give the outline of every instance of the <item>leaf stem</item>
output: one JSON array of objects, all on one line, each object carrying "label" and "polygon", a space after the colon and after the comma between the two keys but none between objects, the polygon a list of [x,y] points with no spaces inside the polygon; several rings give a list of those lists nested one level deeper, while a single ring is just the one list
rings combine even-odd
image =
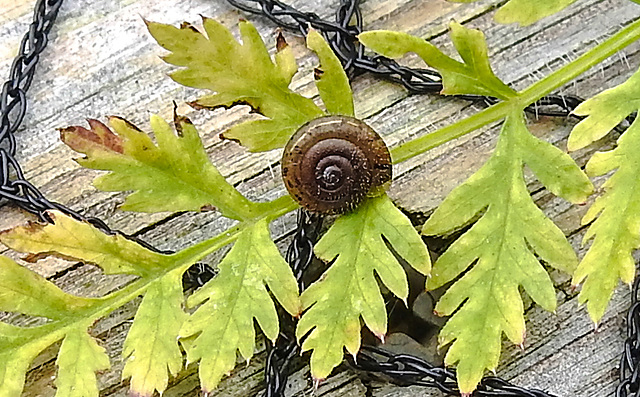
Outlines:
[{"label": "leaf stem", "polygon": [[494,105],[468,118],[447,126],[427,135],[420,137],[391,149],[392,160],[396,164],[408,160],[433,148],[460,137],[490,123],[505,117],[514,107],[523,108],[566,84],[584,72],[640,38],[640,20],[637,20],[573,61],[522,91],[514,98]]}]

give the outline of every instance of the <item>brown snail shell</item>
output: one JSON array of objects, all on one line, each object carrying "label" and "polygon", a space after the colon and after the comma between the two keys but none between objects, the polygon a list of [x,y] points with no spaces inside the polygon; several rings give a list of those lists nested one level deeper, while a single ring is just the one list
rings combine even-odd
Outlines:
[{"label": "brown snail shell", "polygon": [[343,116],[328,116],[312,120],[299,128],[286,145],[282,161],[282,175],[289,194],[303,207],[310,211],[325,214],[337,214],[347,212],[355,208],[372,189],[380,187],[391,180],[392,170],[390,153],[383,140],[373,129],[363,122],[355,118]]}]

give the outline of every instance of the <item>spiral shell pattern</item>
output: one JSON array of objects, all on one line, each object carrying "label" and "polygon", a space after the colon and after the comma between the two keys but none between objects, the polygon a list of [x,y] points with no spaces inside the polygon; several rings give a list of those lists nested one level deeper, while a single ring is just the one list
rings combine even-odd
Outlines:
[{"label": "spiral shell pattern", "polygon": [[373,129],[363,122],[355,118],[343,116],[328,116],[315,119],[302,126],[292,137],[285,148],[282,161],[282,175],[289,194],[303,207],[313,212],[324,214],[337,214],[347,212],[355,208],[374,187],[381,186],[391,180],[392,172],[390,153],[383,140]]}]

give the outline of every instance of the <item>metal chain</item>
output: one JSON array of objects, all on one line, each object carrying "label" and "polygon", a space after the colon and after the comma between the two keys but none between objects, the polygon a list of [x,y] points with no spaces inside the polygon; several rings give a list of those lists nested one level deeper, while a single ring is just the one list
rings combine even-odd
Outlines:
[{"label": "metal chain", "polygon": [[25,180],[21,167],[14,157],[16,152],[16,142],[15,133],[24,119],[27,109],[26,93],[32,82],[39,56],[48,44],[48,35],[56,18],[63,0],[39,0],[36,4],[32,22],[27,33],[23,37],[19,48],[19,52],[10,68],[9,79],[3,84],[0,96],[0,201],[9,200],[27,211],[41,215],[45,209],[57,208],[55,204],[48,201],[43,196],[32,184]]},{"label": "metal chain", "polygon": [[[347,360],[352,367],[360,371],[373,372],[381,375],[397,384],[405,386],[413,385],[434,388],[448,395],[460,395],[456,380],[456,374],[454,370],[435,366],[416,356],[405,354],[394,354],[378,347],[364,345],[355,359],[348,354]],[[477,397],[556,397],[543,391],[536,389],[526,389],[518,387],[500,378],[494,376],[490,376],[482,379],[473,395]]]},{"label": "metal chain", "polygon": [[621,359],[619,372],[620,383],[616,390],[615,397],[636,397],[640,396],[640,275],[636,274],[636,278],[632,289],[631,306],[627,315],[627,339],[625,340],[623,353]]},{"label": "metal chain", "polygon": [[[303,12],[278,0],[226,0],[232,5],[243,11],[265,17],[280,27],[306,35],[310,27],[320,31],[343,65],[350,78],[368,72],[385,79],[403,85],[411,94],[437,94],[443,89],[441,76],[437,71],[426,68],[412,68],[401,65],[394,60],[380,55],[369,55],[364,52],[364,48],[357,39],[357,35],[363,32],[362,16],[359,7],[360,0],[340,0],[335,16],[335,22],[322,19],[314,12]],[[528,112],[540,116],[554,116],[565,117],[571,115],[571,111],[584,100],[580,97],[572,95],[547,95],[524,109]],[[482,102],[488,105],[497,103],[498,99],[491,97],[471,95],[457,95],[458,98]]]},{"label": "metal chain", "polygon": [[27,107],[26,91],[30,88],[40,56],[48,44],[48,36],[64,0],[37,0],[35,7],[32,22],[27,33],[23,37],[19,48],[19,52],[11,66],[8,79],[4,82],[0,96],[0,205],[10,202],[31,213],[35,214],[43,221],[51,222],[47,214],[46,210],[58,210],[78,220],[86,221],[107,234],[113,235],[118,234],[156,252],[169,254],[174,251],[160,250],[133,235],[109,228],[106,223],[97,218],[84,216],[70,208],[61,204],[48,200],[40,191],[25,178],[22,168],[15,157],[16,151],[16,139],[15,134],[25,118]]},{"label": "metal chain", "polygon": [[[362,17],[359,8],[359,0],[341,0],[335,15],[335,22],[325,20],[312,12],[302,12],[278,0],[226,0],[232,5],[246,12],[263,16],[281,27],[306,35],[310,27],[320,31],[340,60],[350,77],[367,72],[403,85],[412,94],[439,93],[442,89],[441,77],[436,71],[428,69],[417,69],[399,65],[396,61],[379,55],[371,56],[364,53],[364,49],[357,39],[357,35],[363,32]],[[381,374],[399,384],[433,387],[452,395],[460,395],[456,387],[454,371],[441,367],[436,367],[417,357],[406,355],[395,355],[377,347],[363,346],[355,361],[347,358],[355,369]],[[640,397],[640,303],[638,299],[640,279],[636,278],[632,296],[632,305],[627,317],[627,338],[621,361],[620,374],[621,383],[616,391],[615,397]],[[536,115],[567,117],[584,100],[580,97],[569,95],[548,95],[524,109]],[[536,389],[526,389],[515,386],[497,377],[485,377],[474,394],[479,396],[540,397],[552,397],[552,395]],[[272,369],[265,373],[268,386],[274,373],[278,373],[278,382],[282,384],[288,363],[285,359],[281,364],[284,368],[279,372]],[[465,95],[460,97],[470,100],[481,100],[488,105],[496,103],[497,98]],[[635,113],[626,118],[626,123],[631,123],[637,117]],[[301,235],[295,242],[304,246]],[[623,123],[616,129],[621,130],[628,125]],[[282,396],[273,393],[268,396]]]},{"label": "metal chain", "polygon": [[[292,360],[302,352],[295,336],[296,321],[289,315],[283,312],[280,316],[281,331],[275,345],[267,345],[267,359],[265,367],[265,393],[263,397],[283,397]],[[303,209],[299,209],[297,216],[297,227],[294,237],[287,250],[286,259],[289,264],[298,283],[299,290],[303,291],[305,287],[303,278],[314,257],[313,252],[313,246],[317,240],[323,219],[319,216],[311,213]]]}]

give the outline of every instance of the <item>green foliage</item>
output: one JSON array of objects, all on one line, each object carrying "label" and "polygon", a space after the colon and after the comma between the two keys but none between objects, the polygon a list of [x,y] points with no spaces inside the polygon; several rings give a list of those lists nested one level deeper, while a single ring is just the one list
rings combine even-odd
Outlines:
[{"label": "green foliage", "polygon": [[[312,376],[324,379],[342,359],[345,347],[352,355],[359,350],[361,321],[382,340],[388,326],[378,278],[392,294],[406,300],[408,290],[406,277],[396,255],[425,275],[431,267],[427,249],[408,219],[384,195],[367,199],[355,212],[339,217],[315,248],[317,256],[333,264],[323,276],[299,297],[294,276],[269,236],[269,221],[297,207],[288,196],[263,204],[252,203],[237,192],[209,162],[196,131],[186,118],[175,116],[176,132],[156,115],[150,120],[157,143],[123,119],[110,118],[111,128],[91,119],[89,129],[74,126],[61,131],[65,142],[88,157],[78,161],[84,166],[111,172],[95,180],[103,190],[132,191],[122,209],[153,212],[218,208],[224,216],[241,221],[233,228],[175,254],[162,256],[120,236],[106,236],[89,225],[52,212],[53,225],[31,225],[0,233],[0,241],[15,250],[30,253],[25,259],[32,262],[49,255],[96,264],[107,273],[136,275],[137,279],[119,290],[95,299],[72,296],[7,258],[0,257],[0,310],[49,319],[43,326],[21,327],[0,322],[0,397],[19,397],[29,365],[41,351],[61,340],[56,381],[61,396],[98,396],[95,373],[109,367],[106,353],[87,332],[95,321],[142,295],[142,301],[125,342],[123,378],[131,377],[131,394],[146,397],[165,390],[169,378],[182,368],[181,343],[189,362],[198,361],[203,390],[209,393],[236,364],[238,351],[248,361],[255,349],[254,319],[267,338],[274,341],[279,331],[274,299],[291,315],[303,315],[296,332],[304,350],[311,350]],[[451,345],[446,361],[457,366],[461,391],[470,393],[485,370],[497,366],[502,332],[515,343],[521,343],[524,331],[523,305],[519,287],[547,310],[555,310],[555,292],[542,263],[571,272],[578,260],[560,230],[536,207],[527,191],[522,169],[526,165],[550,191],[572,202],[584,202],[593,187],[568,155],[528,133],[521,110],[640,37],[640,21],[626,27],[583,56],[518,94],[492,73],[483,34],[452,22],[452,40],[462,62],[450,57],[422,39],[391,32],[362,33],[362,42],[390,57],[415,52],[443,75],[444,94],[488,94],[504,101],[463,121],[396,147],[403,161],[456,137],[506,117],[495,152],[484,166],[446,198],[423,228],[426,234],[447,234],[477,220],[436,262],[428,288],[454,283],[436,307],[441,314],[454,314],[441,333],[441,343]],[[220,23],[204,18],[205,36],[186,23],[179,28],[148,22],[150,32],[169,53],[165,61],[183,68],[171,75],[179,83],[215,92],[193,103],[195,107],[215,108],[246,104],[265,118],[240,124],[223,134],[257,152],[282,147],[300,125],[325,113],[309,99],[288,90],[298,66],[282,35],[277,36],[277,51],[272,60],[252,24],[240,22],[241,44]],[[585,239],[594,238],[593,245],[574,276],[574,280],[588,279],[582,292],[592,314],[604,307],[618,278],[628,279],[630,251],[639,245],[638,199],[634,195],[640,165],[632,155],[638,152],[640,127],[634,123],[613,151],[595,155],[586,168],[590,174],[601,175],[616,170],[583,222],[595,220]],[[581,147],[600,137],[631,112],[638,109],[635,76],[629,82],[584,104],[577,111],[590,116],[573,131],[570,147]],[[344,71],[319,34],[311,31],[307,44],[320,58],[315,81],[328,113],[353,115],[352,94]],[[187,299],[187,306],[196,310],[191,316],[182,309],[181,275],[191,264],[236,241],[219,265],[219,275]],[[521,24],[530,1],[510,0],[498,14],[507,12]],[[586,264],[588,256],[608,255],[609,266]],[[545,0],[534,11],[553,12]],[[553,2],[561,8],[571,2]],[[592,280],[605,279],[601,286]]]},{"label": "green foliage", "polygon": [[193,343],[185,345],[189,362],[201,360],[199,368],[201,384],[205,393],[215,388],[223,376],[235,367],[237,349],[247,361],[252,357],[255,345],[255,333],[253,323],[254,318],[267,338],[274,342],[279,332],[277,312],[267,289],[277,298],[279,303],[292,315],[297,315],[301,312],[296,281],[287,263],[282,257],[270,236],[267,222],[263,220],[252,225],[248,225],[240,234],[235,244],[219,265],[219,273],[213,280],[190,296],[187,303],[190,308],[201,305],[184,324],[180,332],[181,337],[189,337],[198,335]]},{"label": "green foliage", "polygon": [[96,341],[84,330],[72,329],[66,335],[61,345],[56,364],[59,369],[55,384],[57,388],[56,396],[96,396],[99,392],[97,385],[95,374],[98,371],[105,370],[110,367],[109,358],[106,353],[104,348],[98,345]]},{"label": "green foliage", "polygon": [[[508,24],[511,23],[517,23],[523,26],[529,25],[545,17],[549,16],[562,10],[578,0],[510,0],[498,10],[495,15],[495,20],[500,23]],[[474,2],[478,0],[448,0],[452,2],[467,3]]]},{"label": "green foliage", "polygon": [[413,52],[417,54],[430,66],[436,69],[442,76],[444,88],[441,93],[446,95],[469,94],[485,95],[505,99],[514,97],[517,93],[496,77],[491,68],[488,59],[486,42],[481,31],[466,28],[456,22],[452,22],[450,26],[451,30],[451,39],[463,62],[458,61],[448,56],[436,47],[423,39],[405,33],[389,31],[371,31],[360,34],[358,38],[364,45],[381,54],[388,57],[400,57],[409,52]]},{"label": "green foliage", "polygon": [[38,354],[57,341],[64,338],[57,362],[59,369],[56,382],[59,396],[74,396],[97,395],[95,371],[109,368],[109,362],[106,354],[86,332],[92,322],[82,318],[83,313],[96,299],[76,297],[66,293],[45,279],[5,257],[0,256],[0,310],[17,313],[45,317],[52,321],[47,324],[30,328],[18,327],[0,322],[0,396],[5,397],[19,396],[30,364]]},{"label": "green foliage", "polygon": [[308,47],[316,53],[320,60],[320,68],[315,70],[315,76],[316,84],[323,102],[330,114],[354,116],[354,108],[351,89],[348,78],[345,73],[340,62],[322,36],[316,30],[311,30],[307,37],[307,41]]},{"label": "green foliage", "polygon": [[61,138],[68,146],[87,157],[77,160],[82,166],[112,172],[95,179],[94,185],[102,191],[133,191],[122,206],[123,210],[150,212],[173,211],[197,211],[217,208],[225,216],[240,220],[251,219],[264,210],[264,205],[252,203],[231,186],[210,162],[195,128],[187,118],[175,115],[176,134],[162,118],[154,115],[150,120],[158,145],[154,144],[149,136],[125,120],[117,117],[111,117],[109,121],[113,131],[97,120],[89,120],[90,130],[77,126],[61,129]]},{"label": "green foliage", "polygon": [[427,285],[428,290],[438,288],[465,274],[451,286],[435,307],[441,315],[453,315],[440,333],[440,345],[452,343],[445,360],[448,365],[457,364],[458,382],[462,392],[471,393],[487,369],[492,370],[497,366],[503,332],[514,344],[522,344],[525,331],[522,300],[518,289],[521,285],[528,295],[546,310],[554,311],[556,306],[555,294],[552,282],[539,260],[565,272],[573,271],[578,262],[575,254],[562,232],[537,208],[527,190],[523,175],[523,165],[527,164],[549,189],[574,202],[584,201],[591,190],[591,184],[570,157],[551,145],[532,136],[527,130],[521,112],[514,112],[505,120],[495,152],[484,166],[450,194],[424,225],[423,232],[430,235],[444,235],[465,226],[481,213],[480,219],[446,250],[437,261]]},{"label": "green foliage", "polygon": [[167,256],[153,252],[119,235],[106,235],[87,223],[79,222],[58,212],[54,211],[50,213],[55,225],[45,227],[41,224],[31,223],[23,227],[19,227],[0,233],[0,241],[15,251],[32,253],[24,259],[33,262],[50,255],[65,259],[79,260],[100,266],[106,274],[128,274],[140,276],[149,276],[163,270],[168,264]]},{"label": "green foliage", "polygon": [[291,91],[288,87],[297,68],[289,48],[283,44],[274,64],[270,58],[265,46],[256,29],[248,22],[239,23],[242,44],[238,43],[226,27],[212,19],[204,18],[203,23],[208,38],[185,22],[180,28],[152,22],[147,23],[150,32],[160,45],[172,53],[163,58],[168,63],[186,68],[170,74],[175,81],[186,86],[211,90],[217,94],[204,97],[193,103],[195,107],[212,109],[243,104],[249,105],[253,111],[268,118],[238,124],[222,134],[223,138],[236,140],[253,152],[266,151],[284,146],[292,134],[303,124],[324,114],[312,101]]},{"label": "green foliage", "polygon": [[134,321],[126,337],[122,354],[126,361],[122,376],[124,380],[131,376],[130,387],[132,394],[139,396],[151,396],[156,389],[160,394],[166,389],[168,382],[168,374],[175,375],[182,369],[183,358],[177,339],[180,328],[188,316],[182,309],[184,298],[182,287],[182,271],[173,271],[158,279],[151,282],[135,316]]},{"label": "green foliage", "polygon": [[342,360],[344,347],[352,356],[358,352],[360,345],[360,317],[374,334],[383,339],[387,329],[387,316],[384,303],[375,275],[379,277],[383,284],[395,295],[404,300],[408,297],[408,286],[405,273],[401,265],[388,248],[387,244],[412,267],[423,274],[428,274],[430,270],[430,261],[428,252],[420,237],[407,218],[397,209],[385,194],[379,197],[366,199],[355,211],[338,218],[317,244],[314,251],[319,258],[333,263],[321,278],[302,293],[302,304],[306,311],[299,322],[296,333],[299,340],[303,340],[302,351],[313,350],[311,357],[311,372],[315,379],[325,379]]},{"label": "green foliage", "polygon": [[211,249],[219,249],[226,241],[216,237],[213,241],[173,255],[162,255],[148,250],[118,235],[105,235],[88,224],[74,220],[56,211],[47,213],[55,224],[43,225],[33,223],[0,233],[0,241],[14,250],[29,253],[25,259],[34,261],[49,255],[93,264],[112,274],[133,274],[141,277],[140,286],[135,283],[124,289],[100,298],[84,298],[67,294],[50,282],[7,258],[0,256],[0,311],[44,317],[50,322],[36,327],[19,327],[0,322],[0,397],[12,397],[20,395],[28,366],[38,354],[56,342],[63,340],[57,359],[58,372],[56,382],[59,396],[81,397],[98,396],[95,372],[109,368],[109,360],[105,352],[87,332],[96,320],[117,307],[146,292],[125,344],[124,354],[128,359],[125,366],[124,377],[131,376],[131,390],[139,396],[152,396],[154,389],[162,392],[166,388],[167,370],[174,374],[182,368],[182,356],[176,342],[180,326],[186,314],[181,310],[182,298],[181,274],[190,265],[209,253]]},{"label": "green foliage", "polygon": [[[613,150],[597,153],[587,162],[586,171],[591,176],[602,176],[614,171],[613,175],[603,185],[604,192],[589,209],[582,220],[583,226],[593,222],[584,237],[583,244],[593,239],[591,246],[574,274],[573,281],[576,285],[585,281],[579,296],[579,303],[587,303],[587,309],[593,321],[597,323],[602,318],[608,303],[619,280],[629,284],[633,281],[636,266],[631,252],[640,246],[640,156],[640,124],[637,118],[618,140],[618,146]],[[573,150],[581,148],[599,139],[614,128],[629,114],[640,111],[640,71],[637,72],[621,85],[605,91],[582,103],[573,113],[587,117],[574,127],[569,138],[569,148]]]},{"label": "green foliage", "polygon": [[457,365],[458,384],[463,393],[472,393],[486,370],[494,370],[498,363],[503,332],[514,344],[523,343],[525,325],[519,286],[546,310],[555,310],[556,301],[552,282],[535,255],[550,265],[566,272],[572,272],[578,263],[575,253],[560,230],[535,206],[527,190],[523,175],[523,165],[527,165],[551,192],[575,203],[584,202],[593,189],[589,180],[569,156],[548,143],[533,137],[527,129],[523,117],[522,95],[509,88],[494,75],[490,68],[485,40],[481,32],[466,28],[454,22],[451,26],[452,40],[464,64],[452,59],[424,40],[402,33],[383,31],[367,32],[359,35],[363,43],[386,56],[398,57],[414,51],[430,66],[436,68],[443,77],[443,93],[488,95],[500,98],[511,104],[495,152],[483,167],[449,195],[424,225],[423,233],[431,235],[446,235],[471,223],[480,215],[480,219],[450,247],[437,261],[427,287],[433,290],[459,278],[438,302],[436,309],[442,315],[453,315],[440,333],[440,345],[450,345],[445,361],[450,365]]}]

